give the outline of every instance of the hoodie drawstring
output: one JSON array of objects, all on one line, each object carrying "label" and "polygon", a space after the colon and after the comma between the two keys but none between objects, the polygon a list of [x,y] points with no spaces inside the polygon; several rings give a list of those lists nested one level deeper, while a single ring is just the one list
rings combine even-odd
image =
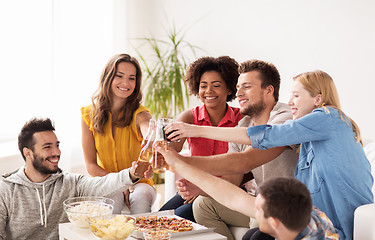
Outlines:
[{"label": "hoodie drawstring", "polygon": [[42,185],[43,189],[43,207],[45,215],[44,217],[45,217],[44,222],[45,224],[44,226],[46,229],[47,225],[47,214],[45,200],[45,189],[44,184]]},{"label": "hoodie drawstring", "polygon": [[[38,188],[34,188],[36,189],[39,202],[40,215],[41,223],[42,226],[47,227],[47,215],[45,201],[45,191],[44,184],[42,185],[43,189],[43,209],[42,207],[42,203],[39,192]],[[44,220],[43,217],[43,210],[44,212]]]}]

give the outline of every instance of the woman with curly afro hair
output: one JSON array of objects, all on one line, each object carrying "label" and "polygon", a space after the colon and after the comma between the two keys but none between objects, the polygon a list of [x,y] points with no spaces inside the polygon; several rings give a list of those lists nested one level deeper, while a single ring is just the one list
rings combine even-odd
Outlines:
[{"label": "woman with curly afro hair", "polygon": [[[190,94],[197,96],[203,104],[192,109],[184,112],[177,117],[177,121],[198,125],[222,127],[233,127],[237,125],[242,116],[238,108],[232,107],[226,104],[236,98],[236,87],[239,75],[238,69],[239,65],[234,59],[227,56],[221,56],[216,58],[212,57],[203,57],[196,60],[188,67],[185,81],[189,88]],[[204,138],[189,138],[183,139],[179,142],[174,142],[170,145],[177,151],[181,150],[186,139],[188,143],[191,156],[209,156],[228,152],[228,143]],[[195,222],[192,209],[192,203],[196,197],[186,201],[177,194],[169,200],[160,210],[166,210],[175,209],[175,214]],[[242,182],[243,175],[232,175],[228,176],[221,176],[229,181],[238,185]],[[198,195],[205,195],[201,191]]]}]

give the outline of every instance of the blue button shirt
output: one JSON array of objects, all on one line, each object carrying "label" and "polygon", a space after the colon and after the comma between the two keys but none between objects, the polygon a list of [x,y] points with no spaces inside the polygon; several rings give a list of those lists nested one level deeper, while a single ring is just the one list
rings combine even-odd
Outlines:
[{"label": "blue button shirt", "polygon": [[355,135],[350,122],[343,114],[345,121],[343,121],[338,110],[330,107],[326,108],[318,108],[303,117],[296,120],[290,120],[280,125],[264,125],[251,127],[246,130],[251,140],[252,147],[260,149],[264,149],[301,143],[299,158],[295,172],[295,177],[305,184],[311,192],[313,204],[327,214],[340,234],[340,238],[351,240],[353,235],[353,226],[354,210],[359,206],[373,202],[373,196],[371,189],[373,182],[370,168],[370,164],[364,153],[362,145],[354,139]]}]

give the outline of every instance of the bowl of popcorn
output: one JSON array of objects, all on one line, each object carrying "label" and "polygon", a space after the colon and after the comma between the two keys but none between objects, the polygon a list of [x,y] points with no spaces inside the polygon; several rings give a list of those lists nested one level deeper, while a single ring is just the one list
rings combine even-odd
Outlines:
[{"label": "bowl of popcorn", "polygon": [[132,233],[135,228],[135,218],[129,216],[121,215],[114,215],[110,216],[100,216],[89,219],[90,228],[91,232],[98,238],[104,240],[121,240],[125,239]]},{"label": "bowl of popcorn", "polygon": [[86,197],[76,197],[67,199],[63,202],[63,206],[66,213],[71,223],[78,227],[85,228],[89,228],[89,219],[100,216],[111,216],[113,211],[114,201],[111,199],[103,197],[88,196]]}]

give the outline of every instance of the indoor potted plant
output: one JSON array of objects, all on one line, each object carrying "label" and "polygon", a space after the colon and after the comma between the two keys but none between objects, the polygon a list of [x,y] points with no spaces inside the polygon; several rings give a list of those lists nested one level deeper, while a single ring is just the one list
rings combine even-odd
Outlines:
[{"label": "indoor potted plant", "polygon": [[[155,119],[162,117],[174,117],[179,113],[187,109],[189,100],[188,92],[184,80],[187,67],[189,63],[186,56],[191,55],[194,57],[196,56],[195,50],[199,48],[184,40],[184,33],[177,31],[174,25],[171,30],[167,31],[167,36],[166,40],[149,37],[141,38],[136,40],[141,41],[141,45],[135,48],[143,67],[144,80],[143,91],[145,98],[144,104],[150,111]],[[151,48],[151,53],[147,55],[140,52],[145,47]]]}]

